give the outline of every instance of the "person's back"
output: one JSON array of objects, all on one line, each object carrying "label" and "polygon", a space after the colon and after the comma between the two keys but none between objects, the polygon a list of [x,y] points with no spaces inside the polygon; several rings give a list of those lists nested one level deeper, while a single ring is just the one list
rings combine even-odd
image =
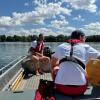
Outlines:
[{"label": "person's back", "polygon": [[[52,75],[56,85],[56,90],[65,94],[72,95],[78,95],[82,94],[86,91],[87,87],[87,80],[86,76],[85,67],[86,64],[90,57],[91,58],[98,58],[100,55],[100,53],[87,44],[85,44],[85,35],[82,31],[76,30],[78,31],[73,31],[71,35],[71,40],[67,41],[70,43],[64,43],[57,47],[56,51],[55,52],[52,56],[52,62],[51,60],[52,66]],[[57,71],[58,69],[58,73]]]},{"label": "person's back", "polygon": [[[81,68],[81,66],[74,62],[69,61],[65,61],[67,62],[64,62],[59,65],[60,69],[58,72],[57,77],[56,75],[55,83],[63,84],[72,85],[82,85],[86,83],[85,76],[82,74],[86,74],[85,73],[84,69]],[[83,44],[83,46],[79,43],[77,44],[73,47],[73,56],[78,58],[80,60],[84,62],[85,64],[85,60],[86,56],[85,58],[86,53],[86,49],[85,48]],[[56,56],[57,55],[59,59],[60,60],[66,56],[70,56],[70,52],[71,46],[69,43],[64,43],[57,48],[57,49],[59,53],[56,52],[53,56]],[[69,78],[70,76],[70,80]]]}]

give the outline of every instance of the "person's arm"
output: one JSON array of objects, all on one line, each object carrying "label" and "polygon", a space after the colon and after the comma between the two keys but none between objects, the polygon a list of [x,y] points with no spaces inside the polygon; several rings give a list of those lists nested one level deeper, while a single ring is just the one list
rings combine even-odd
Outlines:
[{"label": "person's arm", "polygon": [[42,45],[41,50],[42,48],[41,52],[42,57],[43,56],[44,46],[44,41],[42,41]]},{"label": "person's arm", "polygon": [[96,58],[100,60],[100,56],[99,56]]},{"label": "person's arm", "polygon": [[53,57],[51,59],[51,71],[52,79],[55,80],[55,78],[59,69],[59,60],[57,58]]},{"label": "person's arm", "polygon": [[35,52],[33,47],[30,47],[28,51],[29,54],[31,51],[32,55],[36,55],[41,57],[43,55],[41,53]]},{"label": "person's arm", "polygon": [[43,57],[43,50],[42,48],[41,54]]},{"label": "person's arm", "polygon": [[88,57],[88,58],[99,59],[100,59],[100,52],[94,48],[88,45],[88,50],[87,48],[88,55],[87,53]]},{"label": "person's arm", "polygon": [[27,53],[32,52],[32,47],[30,47],[28,51],[29,52]]},{"label": "person's arm", "polygon": [[51,57],[51,68],[54,69],[54,67],[59,66],[59,60],[57,58],[53,57]]},{"label": "person's arm", "polygon": [[42,57],[43,55],[43,54],[36,52],[35,53],[36,55]]},{"label": "person's arm", "polygon": [[61,53],[61,47],[59,46],[55,49],[55,53],[53,55],[52,53],[51,60],[51,64],[52,74],[51,72],[53,80],[55,80],[56,75],[59,69],[59,59],[61,59],[61,55],[62,51]]},{"label": "person's arm", "polygon": [[30,47],[28,51],[29,54],[31,52],[34,56],[36,54],[33,47]]}]

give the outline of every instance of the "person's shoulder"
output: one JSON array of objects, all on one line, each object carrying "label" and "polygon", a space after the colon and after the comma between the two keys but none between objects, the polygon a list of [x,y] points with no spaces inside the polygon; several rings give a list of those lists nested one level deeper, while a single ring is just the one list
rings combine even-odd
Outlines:
[{"label": "person's shoulder", "polygon": [[57,48],[58,49],[65,49],[68,45],[69,47],[69,43],[63,42],[65,43],[60,44]]},{"label": "person's shoulder", "polygon": [[36,44],[38,42],[35,40],[31,42],[33,43],[31,44]]},{"label": "person's shoulder", "polygon": [[79,43],[82,47],[87,48],[91,47],[90,46],[89,44],[85,43]]},{"label": "person's shoulder", "polygon": [[36,43],[38,41],[35,40],[33,41],[32,42],[32,43]]},{"label": "person's shoulder", "polygon": [[65,42],[61,44],[58,46],[60,47],[66,46],[70,43]]},{"label": "person's shoulder", "polygon": [[35,48],[37,44],[37,41],[35,40],[33,41],[32,42],[31,47]]}]

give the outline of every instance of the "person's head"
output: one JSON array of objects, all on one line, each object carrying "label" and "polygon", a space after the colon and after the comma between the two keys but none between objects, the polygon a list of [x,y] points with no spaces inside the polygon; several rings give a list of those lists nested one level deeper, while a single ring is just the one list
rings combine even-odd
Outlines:
[{"label": "person's head", "polygon": [[72,32],[71,35],[71,39],[78,39],[82,42],[85,42],[85,33],[84,33],[80,30],[76,30]]},{"label": "person's head", "polygon": [[40,33],[38,37],[39,42],[40,41],[43,41],[44,39],[44,37],[42,33]]}]

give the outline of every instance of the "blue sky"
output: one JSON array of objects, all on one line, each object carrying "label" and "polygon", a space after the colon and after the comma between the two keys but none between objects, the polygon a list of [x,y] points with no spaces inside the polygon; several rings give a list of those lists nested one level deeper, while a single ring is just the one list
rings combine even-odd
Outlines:
[{"label": "blue sky", "polygon": [[73,30],[79,29],[83,31],[87,35],[93,35],[97,34],[100,35],[100,0],[0,0],[0,35],[4,35],[2,34],[9,35],[31,35],[29,34],[35,35],[39,35],[37,34],[42,33],[45,35],[57,35],[61,34],[66,35],[70,35]]}]

